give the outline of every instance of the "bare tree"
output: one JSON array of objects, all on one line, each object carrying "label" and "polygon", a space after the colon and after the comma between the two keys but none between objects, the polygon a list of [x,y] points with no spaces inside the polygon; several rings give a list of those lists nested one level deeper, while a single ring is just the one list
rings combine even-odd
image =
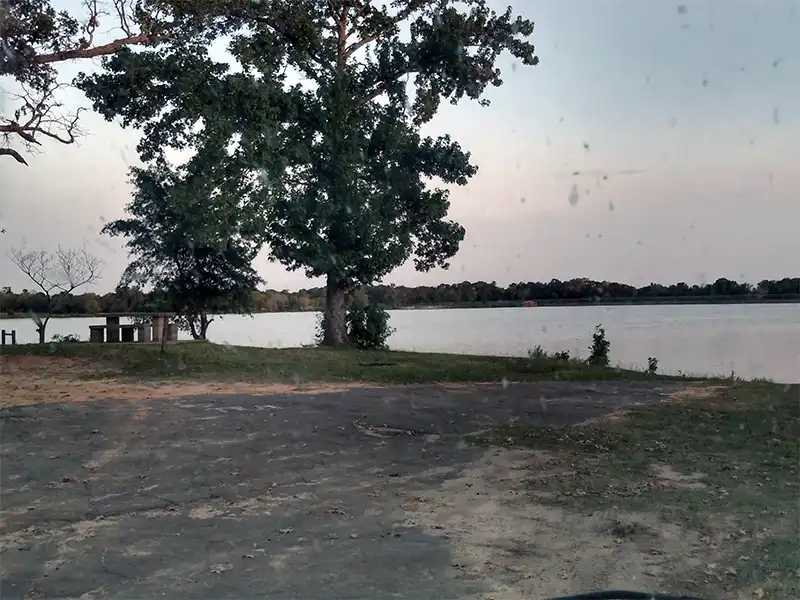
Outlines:
[{"label": "bare tree", "polygon": [[[23,151],[29,153],[36,150],[44,138],[71,145],[81,133],[78,126],[81,109],[73,112],[66,111],[57,98],[58,91],[69,84],[59,81],[55,64],[67,61],[96,58],[113,54],[125,47],[160,42],[167,39],[167,32],[172,22],[166,18],[171,0],[81,0],[82,14],[75,16],[65,11],[57,12],[50,4],[50,0],[0,0],[0,76],[10,76],[20,85],[21,93],[8,95],[13,101],[7,103],[13,110],[13,114],[0,114],[0,156],[9,156],[24,165],[28,164],[21,151],[12,147],[13,142],[20,143]],[[105,40],[96,40],[102,34]]]},{"label": "bare tree", "polygon": [[46,316],[31,314],[36,325],[40,343],[44,343],[46,327],[53,314],[75,289],[97,281],[101,276],[102,261],[88,252],[85,248],[63,250],[60,246],[54,254],[41,250],[26,251],[23,247],[19,249],[12,248],[8,255],[11,261],[38,286],[46,298],[47,304]]}]

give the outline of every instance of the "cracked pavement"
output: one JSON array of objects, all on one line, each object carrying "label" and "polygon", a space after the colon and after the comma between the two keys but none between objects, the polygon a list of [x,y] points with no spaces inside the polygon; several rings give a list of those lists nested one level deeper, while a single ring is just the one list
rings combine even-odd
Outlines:
[{"label": "cracked pavement", "polygon": [[496,385],[452,385],[365,389],[306,396],[211,396],[130,402],[110,400],[79,404],[49,404],[2,409],[2,509],[0,513],[1,598],[294,598],[313,599],[456,598],[479,597],[489,590],[486,582],[457,568],[447,535],[433,536],[408,522],[402,509],[407,490],[439,486],[483,455],[484,450],[465,443],[463,435],[510,421],[558,425],[576,423],[631,404],[662,402],[675,387],[669,383],[555,383]]}]

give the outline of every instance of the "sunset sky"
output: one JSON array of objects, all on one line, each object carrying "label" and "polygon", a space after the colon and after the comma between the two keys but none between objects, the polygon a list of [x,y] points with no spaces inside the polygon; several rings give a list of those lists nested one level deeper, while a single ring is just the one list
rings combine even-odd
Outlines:
[{"label": "sunset sky", "polygon": [[[471,152],[481,171],[467,187],[453,191],[451,215],[467,228],[467,237],[450,270],[418,274],[410,264],[396,271],[385,281],[409,285],[476,280],[507,282],[587,277],[636,283],[705,282],[721,276],[752,281],[800,275],[800,35],[800,0],[688,0],[679,2],[628,0],[528,0],[510,3],[537,24],[533,39],[542,63],[533,69],[502,60],[505,86],[490,91],[491,107],[465,102],[455,108],[446,104],[429,129],[430,134],[449,133]],[[0,224],[8,231],[0,237],[0,283],[18,289],[31,286],[4,255],[11,246],[49,249],[84,244],[105,260],[105,275],[94,290],[112,290],[128,260],[120,242],[98,235],[104,222],[121,216],[130,194],[126,169],[135,162],[137,133],[89,114],[82,122],[88,134],[75,146],[48,145],[24,167],[7,158],[0,160]],[[293,289],[317,284],[262,258],[256,263],[270,288]],[[71,104],[86,102],[77,91],[66,97]],[[69,75],[92,65],[85,63],[64,68]]]}]

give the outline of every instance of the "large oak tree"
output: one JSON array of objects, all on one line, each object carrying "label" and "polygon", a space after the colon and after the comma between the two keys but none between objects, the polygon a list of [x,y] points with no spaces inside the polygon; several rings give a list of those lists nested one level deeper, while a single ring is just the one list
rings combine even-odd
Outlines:
[{"label": "large oak tree", "polygon": [[326,281],[325,344],[346,344],[345,298],[355,286],[374,283],[411,258],[419,271],[449,264],[466,232],[448,217],[448,190],[440,184],[463,185],[477,172],[467,152],[448,136],[430,138],[421,130],[435,115],[443,99],[455,104],[465,97],[487,104],[485,88],[503,84],[496,60],[505,51],[527,66],[539,63],[529,39],[534,25],[508,9],[498,15],[485,0],[397,0],[381,3],[364,0],[224,0],[215,4],[215,33],[231,36],[228,48],[240,70],[212,61],[207,50],[195,44],[190,51],[174,46],[143,52],[123,51],[105,62],[106,72],[82,79],[80,86],[107,118],[121,116],[124,123],[144,128],[144,137],[138,149],[150,161],[170,147],[226,146],[228,163],[258,176],[257,194],[269,205],[265,232],[273,260]]}]

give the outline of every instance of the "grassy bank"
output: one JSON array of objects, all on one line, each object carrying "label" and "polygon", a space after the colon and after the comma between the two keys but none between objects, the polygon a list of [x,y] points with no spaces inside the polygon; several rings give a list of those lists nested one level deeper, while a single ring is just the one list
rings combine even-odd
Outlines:
[{"label": "grassy bank", "polygon": [[[546,450],[547,462],[528,474],[527,485],[537,500],[577,511],[604,510],[656,514],[657,520],[679,524],[696,536],[717,559],[689,573],[675,574],[685,583],[690,580],[703,597],[800,598],[800,504],[800,385],[739,384],[717,387],[705,397],[686,398],[657,407],[635,409],[623,415],[580,426],[561,428],[505,426],[478,440],[486,444]],[[614,534],[620,538],[648,538],[647,527],[620,522]]]},{"label": "grassy bank", "polygon": [[478,382],[521,381],[542,379],[559,380],[638,380],[655,378],[639,371],[593,366],[574,360],[559,360],[546,356],[520,358],[388,351],[384,352],[347,349],[302,348],[274,349],[220,345],[204,342],[188,342],[169,345],[162,355],[158,344],[114,344],[60,343],[7,346],[2,350],[5,357],[22,356],[88,358],[95,362],[99,376],[111,372],[121,376],[159,378],[206,378],[286,382],[290,383],[363,381],[381,384],[400,384],[438,382]]}]

